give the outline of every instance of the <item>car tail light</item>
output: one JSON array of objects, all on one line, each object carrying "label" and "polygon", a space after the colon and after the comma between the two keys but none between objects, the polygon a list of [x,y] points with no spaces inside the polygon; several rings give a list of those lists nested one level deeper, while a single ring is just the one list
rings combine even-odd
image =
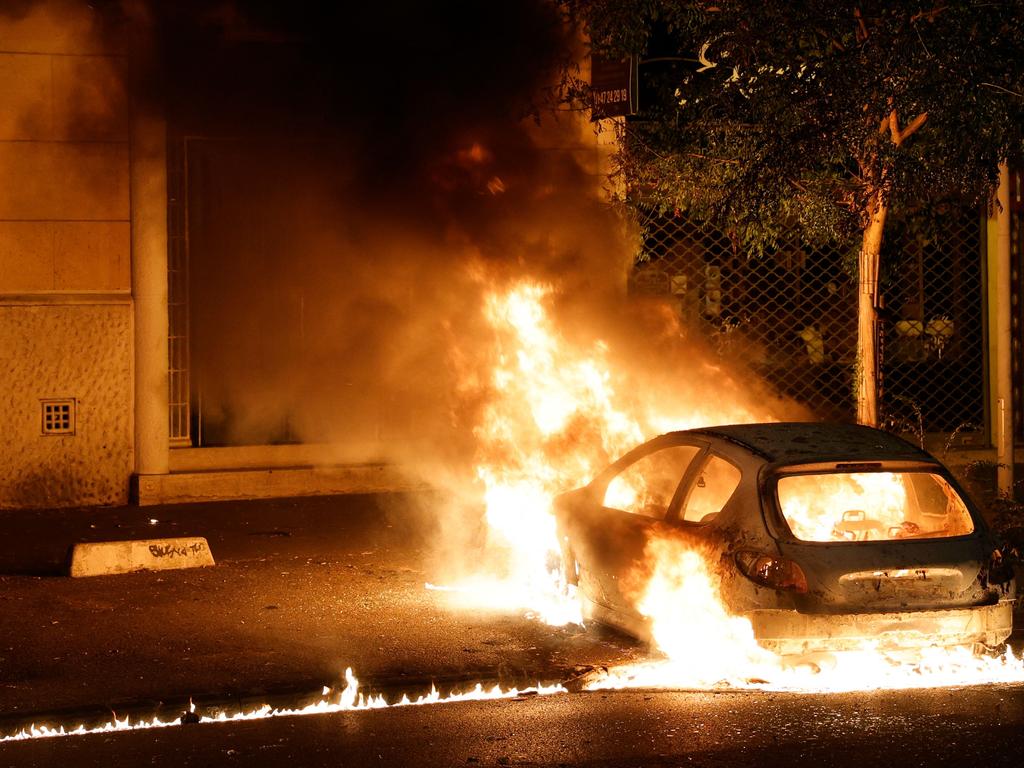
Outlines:
[{"label": "car tail light", "polygon": [[751,550],[741,550],[735,553],[735,560],[740,571],[749,579],[764,586],[779,590],[806,593],[808,589],[806,576],[796,562],[782,557],[774,556]]}]

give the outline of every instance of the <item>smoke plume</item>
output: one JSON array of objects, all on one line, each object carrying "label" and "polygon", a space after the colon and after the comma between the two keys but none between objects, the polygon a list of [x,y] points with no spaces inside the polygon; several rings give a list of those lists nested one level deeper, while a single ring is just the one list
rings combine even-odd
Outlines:
[{"label": "smoke plume", "polygon": [[[155,111],[168,119],[170,198],[188,217],[171,220],[172,235],[188,239],[189,369],[194,438],[206,446],[294,442],[329,444],[333,461],[392,460],[470,478],[480,453],[478,426],[496,396],[493,371],[503,355],[484,313],[488,294],[526,279],[548,287],[551,319],[572,348],[602,350],[624,409],[644,413],[644,430],[718,420],[721,413],[767,418],[773,408],[726,372],[663,302],[627,302],[624,287],[635,239],[609,205],[588,123],[556,103],[560,69],[578,53],[579,43],[552,2],[335,4],[249,0],[150,2],[131,0],[84,3],[56,0],[17,4],[6,12],[30,19],[41,13],[78,19],[121,66],[122,91],[133,109]],[[566,440],[597,440],[594,430],[578,422]],[[737,408],[717,408],[724,398]]]}]

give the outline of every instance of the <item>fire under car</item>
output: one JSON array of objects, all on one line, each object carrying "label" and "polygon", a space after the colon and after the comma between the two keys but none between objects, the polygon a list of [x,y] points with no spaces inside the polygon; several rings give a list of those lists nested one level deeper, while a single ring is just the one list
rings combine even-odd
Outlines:
[{"label": "fire under car", "polygon": [[653,536],[676,537],[703,555],[718,580],[721,598],[729,612],[749,619],[759,644],[784,656],[872,647],[889,650],[938,645],[999,645],[1012,630],[1013,572],[1000,561],[995,539],[972,502],[940,461],[896,436],[863,426],[815,423],[774,423],[712,427],[664,434],[628,452],[584,487],[557,498],[556,515],[567,580],[578,585],[586,617],[650,640],[650,622],[637,610],[636,573],[649,570],[644,548]]}]

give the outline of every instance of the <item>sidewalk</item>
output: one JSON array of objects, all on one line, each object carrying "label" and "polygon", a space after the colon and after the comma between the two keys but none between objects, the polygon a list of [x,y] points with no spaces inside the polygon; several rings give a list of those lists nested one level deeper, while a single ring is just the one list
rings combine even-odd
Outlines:
[{"label": "sidewalk", "polygon": [[[339,681],[347,665],[363,680],[379,686],[417,686],[482,678],[514,680],[563,677],[577,665],[612,663],[641,652],[624,638],[576,628],[554,629],[511,613],[454,611],[447,595],[423,588],[432,577],[430,543],[436,534],[429,509],[435,499],[426,493],[210,503],[164,507],[0,512],[0,680],[0,721],[63,713],[62,719],[94,711],[179,704],[186,700],[253,698],[310,693]],[[58,575],[72,542],[188,535],[206,536],[218,565],[212,568],[75,579]]]}]

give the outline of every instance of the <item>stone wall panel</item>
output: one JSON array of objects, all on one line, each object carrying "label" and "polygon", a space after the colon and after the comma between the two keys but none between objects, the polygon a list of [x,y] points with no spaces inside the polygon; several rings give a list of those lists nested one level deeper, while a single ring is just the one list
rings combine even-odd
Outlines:
[{"label": "stone wall panel", "polygon": [[[0,305],[0,436],[0,508],[79,506],[127,503],[129,479],[133,469],[131,356],[132,348],[131,304],[127,302],[111,304],[39,305]],[[71,397],[77,400],[77,420],[75,436],[43,436],[40,399]]]},{"label": "stone wall panel", "polygon": [[0,140],[35,140],[51,138],[53,131],[53,97],[51,57],[4,53],[0,55],[0,94],[4,107],[0,112]]},{"label": "stone wall panel", "polygon": [[119,68],[122,62],[116,58],[100,56],[52,56],[53,122],[53,138],[61,140],[87,140],[128,141],[128,100]]},{"label": "stone wall panel", "polygon": [[54,227],[54,289],[60,291],[130,291],[131,285],[130,266],[130,224],[126,222],[55,222]]},{"label": "stone wall panel", "polygon": [[23,294],[37,292],[129,292],[131,287],[130,266],[130,222],[86,222],[42,221],[20,222],[0,221],[0,294]]},{"label": "stone wall panel", "polygon": [[3,50],[13,52],[71,54],[99,54],[120,52],[117,37],[105,37],[99,33],[99,18],[91,3],[66,0],[35,0],[31,2],[11,2],[5,0],[4,5],[13,6],[4,9],[2,16]]},{"label": "stone wall panel", "polygon": [[0,219],[17,220],[129,220],[129,146],[123,143],[5,142],[0,142],[0,193]]},{"label": "stone wall panel", "polygon": [[0,221],[0,293],[19,293],[52,290],[54,279],[53,228],[51,222],[18,222]]}]

